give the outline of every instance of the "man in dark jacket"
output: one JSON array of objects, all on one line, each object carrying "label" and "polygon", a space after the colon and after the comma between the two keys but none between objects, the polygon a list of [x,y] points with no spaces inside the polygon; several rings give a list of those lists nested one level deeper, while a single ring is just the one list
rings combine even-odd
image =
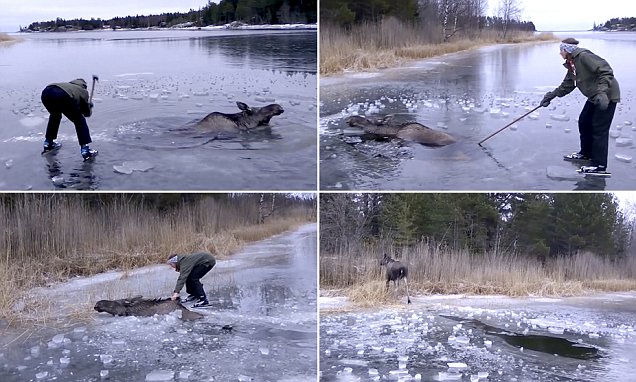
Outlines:
[{"label": "man in dark jacket", "polygon": [[181,302],[197,300],[193,307],[200,307],[209,305],[209,303],[202,285],[200,279],[214,267],[216,262],[214,257],[208,253],[195,253],[186,255],[173,255],[168,260],[168,264],[180,273],[172,296],[172,300],[179,300],[179,294],[184,285],[186,286],[186,292],[190,295]]},{"label": "man in dark jacket", "polygon": [[565,96],[577,88],[588,98],[579,117],[580,151],[564,156],[564,160],[589,162],[587,166],[583,166],[577,171],[587,174],[601,176],[608,176],[612,175],[607,171],[607,164],[609,137],[609,131],[617,104],[620,100],[620,92],[619,85],[614,76],[613,71],[607,61],[588,50],[578,47],[579,41],[573,38],[566,38],[560,45],[561,56],[567,61],[563,64],[567,68],[567,73],[561,85],[554,90],[546,94],[541,102],[541,106],[547,107],[553,98]]},{"label": "man in dark jacket", "polygon": [[86,160],[93,158],[98,152],[89,148],[89,143],[92,142],[85,117],[91,117],[93,104],[89,100],[89,95],[87,89],[87,85],[84,79],[77,79],[66,83],[56,83],[48,85],[43,91],[41,97],[42,102],[50,115],[45,136],[44,147],[42,155],[61,148],[61,144],[54,141],[57,137],[62,114],[66,116],[75,126],[76,131],[81,148],[80,150],[82,157]]}]

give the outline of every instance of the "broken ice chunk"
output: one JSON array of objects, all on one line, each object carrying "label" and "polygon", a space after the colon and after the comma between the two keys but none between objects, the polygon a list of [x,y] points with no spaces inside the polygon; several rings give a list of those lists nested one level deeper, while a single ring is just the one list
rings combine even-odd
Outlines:
[{"label": "broken ice chunk", "polygon": [[[146,375],[145,381],[149,381],[158,382],[172,381],[174,378],[174,371],[168,370],[153,370],[153,371]],[[239,381],[241,380],[239,376]]]},{"label": "broken ice chunk", "polygon": [[616,146],[619,147],[623,147],[632,146],[633,142],[634,141],[630,138],[618,138],[616,141]]},{"label": "broken ice chunk", "polygon": [[561,121],[566,122],[570,120],[570,117],[566,115],[551,115],[550,118],[557,121]]},{"label": "broken ice chunk", "polygon": [[462,379],[462,375],[463,374],[459,373],[458,373],[438,372],[438,380],[441,381],[449,381],[460,380]]},{"label": "broken ice chunk", "polygon": [[452,363],[447,363],[448,366],[450,371],[461,370],[467,368],[467,366],[465,363],[459,362],[450,362]]},{"label": "broken ice chunk", "polygon": [[627,163],[631,163],[632,161],[632,157],[624,154],[615,154],[615,158],[619,161]]}]

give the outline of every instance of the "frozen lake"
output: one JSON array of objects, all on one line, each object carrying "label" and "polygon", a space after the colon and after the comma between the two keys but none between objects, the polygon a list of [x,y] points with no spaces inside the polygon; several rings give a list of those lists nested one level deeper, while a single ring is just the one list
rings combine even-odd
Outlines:
[{"label": "frozen lake", "polygon": [[[316,31],[174,31],[108,31],[22,34],[23,42],[0,45],[0,190],[51,190],[56,188],[78,190],[316,190],[316,165],[317,85],[316,66],[317,42]],[[85,78],[91,88],[92,74],[100,76],[95,91],[93,116],[87,119],[93,140],[92,146],[100,152],[95,162],[83,163],[74,127],[65,117],[60,128],[59,141],[65,146],[55,155],[40,157],[48,115],[40,100],[41,91],[50,83],[68,81],[80,77]],[[274,103],[280,104],[286,112],[271,119],[270,127],[257,132],[221,139],[192,127],[182,128],[214,111],[229,113],[239,112],[236,101],[259,107]],[[126,162],[134,163],[123,167],[134,171],[117,171]]]},{"label": "frozen lake", "polygon": [[[577,89],[566,97],[555,99],[548,108],[542,108],[485,142],[482,149],[477,143],[538,105],[546,91],[553,89],[561,83],[565,74],[557,42],[493,46],[411,63],[407,66],[373,73],[348,74],[320,79],[320,188],[324,190],[494,190],[524,189],[529,190],[630,190],[636,187],[633,140],[636,135],[636,114],[632,107],[636,88],[636,75],[628,58],[636,55],[636,33],[590,33],[574,34],[580,41],[579,46],[589,49],[609,61],[620,84],[621,96],[610,132],[608,168],[613,174],[609,179],[587,179],[574,172],[579,166],[562,160],[563,155],[579,150],[578,119],[586,98]],[[452,135],[458,139],[457,143],[441,148],[431,148],[415,144],[401,144],[395,141],[360,141],[342,135],[350,132],[344,121],[345,117],[356,114],[376,117],[394,113],[396,122],[414,120]]]},{"label": "frozen lake", "polygon": [[636,293],[621,293],[572,298],[530,298],[439,296],[414,298],[411,306],[398,306],[376,309],[372,312],[344,313],[324,313],[322,309],[342,306],[342,302],[333,303],[332,299],[320,299],[320,381],[374,381],[383,380],[406,381],[501,381],[536,382],[583,381],[627,381],[633,379],[632,365],[636,360]]},{"label": "frozen lake", "polygon": [[[276,236],[250,246],[228,260],[220,261],[202,280],[212,307],[196,310],[206,316],[198,321],[181,321],[176,313],[151,317],[115,317],[93,311],[92,307],[98,299],[113,299],[141,294],[147,297],[164,297],[170,295],[178,274],[166,265],[153,266],[126,273],[111,272],[33,291],[38,301],[54,301],[49,312],[61,319],[59,323],[51,322],[39,331],[4,330],[0,344],[0,380],[4,382],[33,381],[163,381],[180,380],[203,381],[316,381],[317,369],[316,238],[317,224],[309,224],[294,232]],[[86,317],[82,323],[74,317]],[[231,325],[231,331],[222,328]]]}]

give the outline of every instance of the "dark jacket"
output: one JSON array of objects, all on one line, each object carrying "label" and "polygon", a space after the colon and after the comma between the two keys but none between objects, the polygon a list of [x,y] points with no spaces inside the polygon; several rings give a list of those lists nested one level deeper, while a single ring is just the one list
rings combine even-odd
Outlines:
[{"label": "dark jacket", "polygon": [[605,92],[611,102],[620,102],[620,91],[618,82],[613,75],[613,71],[607,61],[588,50],[581,48],[576,48],[572,54],[576,76],[565,62],[564,65],[568,71],[561,85],[553,91],[554,95],[562,97],[568,94],[578,87],[582,94],[586,96],[590,102],[597,93]]},{"label": "dark jacket", "polygon": [[92,110],[89,104],[89,94],[87,90],[87,86],[86,82],[82,79],[77,79],[69,82],[57,83],[50,84],[60,88],[65,91],[68,95],[72,97],[74,101],[78,104],[81,112],[85,117],[90,117],[92,113]]},{"label": "dark jacket", "polygon": [[178,294],[185,284],[188,277],[192,271],[195,266],[200,265],[207,265],[211,267],[214,267],[216,260],[211,254],[207,253],[193,253],[195,254],[181,255],[178,256],[178,260],[176,266],[176,270],[180,272],[180,274],[177,280],[174,292]]}]

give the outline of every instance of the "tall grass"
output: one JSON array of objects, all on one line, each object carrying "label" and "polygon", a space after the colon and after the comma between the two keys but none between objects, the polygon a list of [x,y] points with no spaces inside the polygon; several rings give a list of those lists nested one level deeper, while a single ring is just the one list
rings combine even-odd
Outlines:
[{"label": "tall grass", "polygon": [[0,43],[18,41],[18,38],[9,35],[5,33],[0,33]]},{"label": "tall grass", "polygon": [[[428,243],[423,242],[413,248],[402,250],[383,247],[390,254],[397,253],[397,258],[409,265],[409,286],[412,291],[426,294],[433,293],[500,294],[512,296],[540,295],[545,296],[565,296],[581,294],[589,290],[610,291],[631,290],[636,289],[636,260],[632,256],[617,263],[590,253],[582,253],[569,257],[559,257],[547,261],[544,267],[537,259],[502,253],[496,253],[474,255],[467,252],[444,249]],[[320,259],[320,288],[345,288],[350,296],[354,299],[360,295],[371,295],[369,290],[384,289],[384,276],[379,262],[383,254],[379,245],[368,245],[354,252],[365,255],[345,254],[321,254]],[[386,299],[385,292],[373,292],[381,294],[376,298]]]},{"label": "tall grass", "polygon": [[443,42],[441,31],[425,25],[404,23],[390,17],[379,23],[367,23],[354,26],[349,30],[329,24],[321,25],[320,36],[320,74],[325,75],[339,73],[345,71],[361,71],[396,66],[408,59],[422,59],[465,50],[489,44],[502,43],[515,43],[535,41],[546,41],[557,40],[552,33],[543,33],[536,35],[530,32],[522,32],[514,31],[509,33],[504,40],[498,31],[482,31],[477,33],[455,37]]},{"label": "tall grass", "polygon": [[165,211],[142,207],[139,203],[130,203],[124,194],[102,207],[90,206],[84,201],[81,194],[13,194],[10,203],[0,203],[0,312],[1,316],[12,304],[17,291],[78,275],[90,275],[113,269],[126,270],[151,264],[164,263],[170,254],[208,251],[221,258],[236,252],[247,244],[288,230],[307,222],[312,215],[303,207],[289,207],[267,219],[266,224],[258,224],[258,206],[244,201],[232,201],[207,198]]}]

